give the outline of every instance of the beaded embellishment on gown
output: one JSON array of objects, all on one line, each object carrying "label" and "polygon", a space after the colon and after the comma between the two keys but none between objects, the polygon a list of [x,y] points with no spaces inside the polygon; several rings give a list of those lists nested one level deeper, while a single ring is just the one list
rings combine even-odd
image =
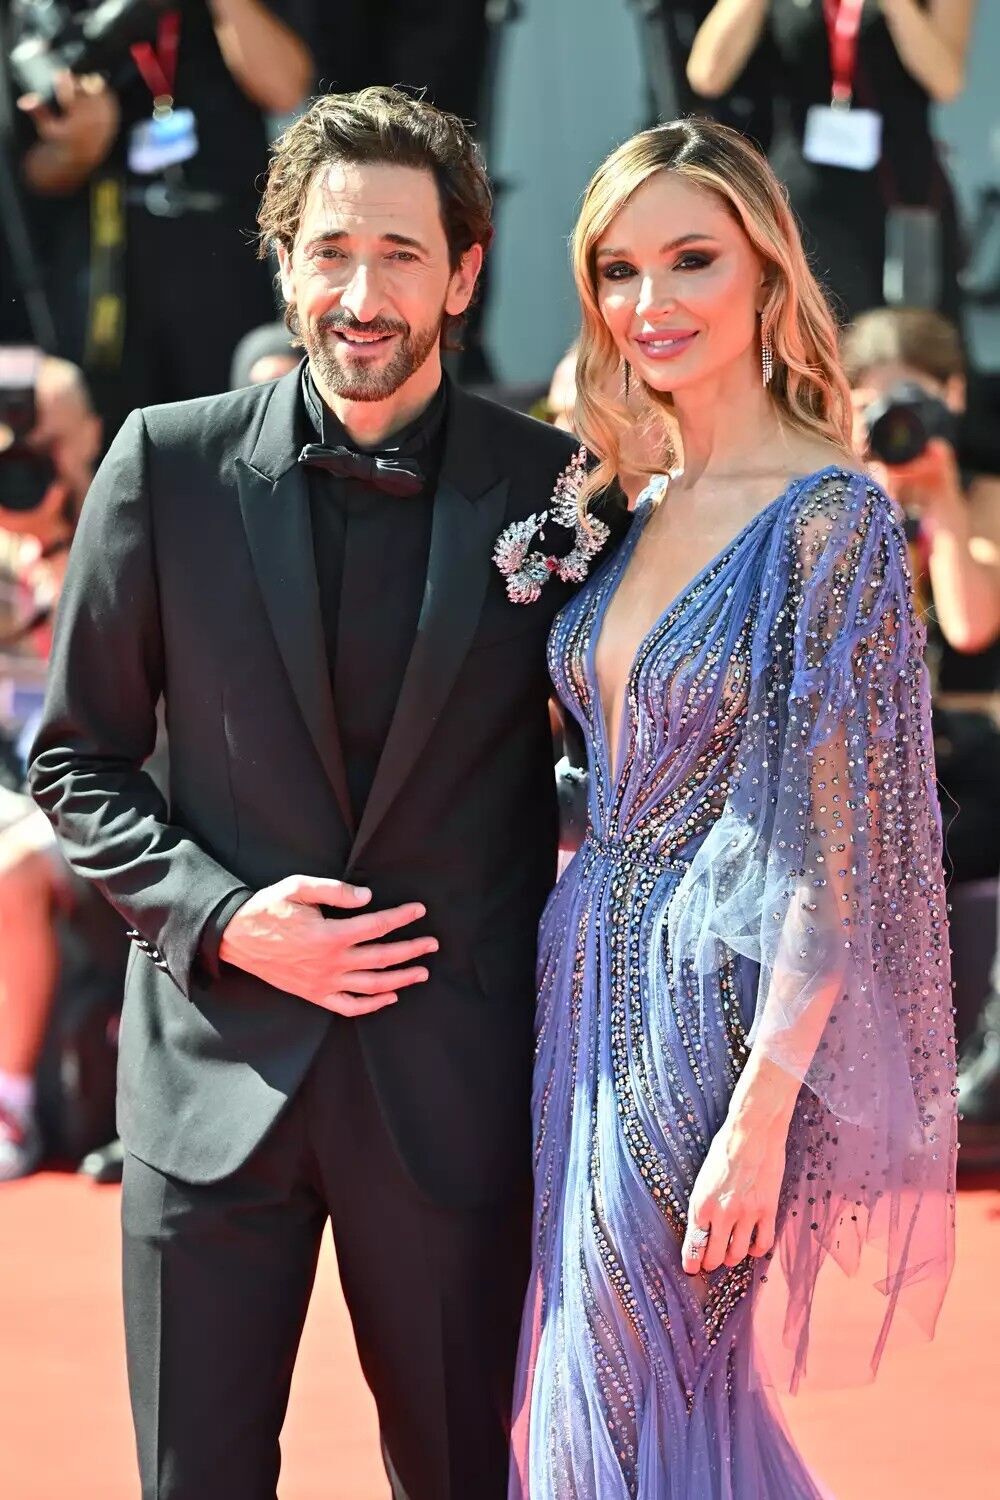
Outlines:
[{"label": "beaded embellishment on gown", "polygon": [[[551,895],[542,920],[533,1112],[536,1187],[532,1276],[519,1356],[509,1500],[814,1500],[822,1493],[796,1453],[766,1390],[764,1373],[788,1386],[855,1376],[812,1315],[824,1287],[863,1289],[851,1326],[867,1338],[860,1363],[872,1374],[898,1322],[931,1334],[952,1264],[955,1154],[954,1049],[945,907],[921,626],[913,615],[902,526],[892,502],[864,477],[831,468],[797,482],[756,516],[665,610],[640,644],[625,687],[617,773],[612,771],[593,658],[605,613],[656,498],[647,490],[625,543],[558,616],[550,640],[550,666],[559,694],[586,734],[591,767],[588,836]],[[688,1198],[752,1044],[804,1081],[792,1120],[774,1256],[690,1279],[680,1267]]]}]

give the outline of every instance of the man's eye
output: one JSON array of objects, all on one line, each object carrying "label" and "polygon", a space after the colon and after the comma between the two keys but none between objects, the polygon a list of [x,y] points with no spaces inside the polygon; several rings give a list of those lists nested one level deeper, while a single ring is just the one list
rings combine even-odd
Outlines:
[{"label": "man's eye", "polygon": [[418,258],[414,252],[400,250],[399,251],[391,252],[388,259],[406,262],[415,262]]},{"label": "man's eye", "polygon": [[344,252],[335,246],[320,246],[316,251],[314,256],[318,259],[323,259],[330,260],[344,258]]},{"label": "man's eye", "polygon": [[629,263],[621,261],[611,263],[605,266],[602,272],[603,279],[610,281],[621,281],[634,274],[634,269]]}]

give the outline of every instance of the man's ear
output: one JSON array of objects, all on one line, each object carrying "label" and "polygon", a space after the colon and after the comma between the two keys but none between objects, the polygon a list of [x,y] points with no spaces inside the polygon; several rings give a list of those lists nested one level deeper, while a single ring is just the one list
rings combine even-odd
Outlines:
[{"label": "man's ear", "polygon": [[285,245],[278,243],[277,248],[277,255],[279,266],[281,288],[285,302],[290,305],[294,300],[292,282],[292,260],[291,253]]},{"label": "man's ear", "polygon": [[463,253],[459,265],[453,273],[450,282],[445,307],[448,314],[452,316],[458,316],[465,312],[471,301],[484,261],[484,252],[482,244],[476,243]]}]

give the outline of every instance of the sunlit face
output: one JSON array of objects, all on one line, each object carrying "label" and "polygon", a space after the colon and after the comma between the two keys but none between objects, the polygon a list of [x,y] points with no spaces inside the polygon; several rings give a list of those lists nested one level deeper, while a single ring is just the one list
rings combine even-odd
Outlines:
[{"label": "sunlit face", "polygon": [[765,296],[763,265],[743,230],[719,196],[664,169],[642,183],[621,209],[595,247],[599,309],[621,354],[640,378],[657,391],[674,393],[717,377],[743,360],[757,379],[758,315]]},{"label": "sunlit face", "polygon": [[482,247],[473,246],[452,271],[437,186],[430,171],[384,164],[333,163],[317,173],[310,187],[292,252],[279,247],[282,288],[287,302],[293,307],[308,356],[326,389],[350,402],[382,401],[393,395],[430,363],[440,372],[440,335],[447,314],[462,314],[469,304],[482,261]]}]

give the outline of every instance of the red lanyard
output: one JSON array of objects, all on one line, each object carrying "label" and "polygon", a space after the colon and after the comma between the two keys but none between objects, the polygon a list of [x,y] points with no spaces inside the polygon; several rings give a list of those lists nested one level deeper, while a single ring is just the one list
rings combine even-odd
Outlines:
[{"label": "red lanyard", "polygon": [[829,41],[832,81],[832,103],[846,108],[851,103],[856,70],[859,34],[864,0],[823,0],[823,10]]},{"label": "red lanyard", "polygon": [[181,23],[180,11],[167,11],[158,20],[156,45],[146,42],[134,43],[130,49],[137,67],[154,100],[154,113],[161,114],[168,112],[173,107]]}]

